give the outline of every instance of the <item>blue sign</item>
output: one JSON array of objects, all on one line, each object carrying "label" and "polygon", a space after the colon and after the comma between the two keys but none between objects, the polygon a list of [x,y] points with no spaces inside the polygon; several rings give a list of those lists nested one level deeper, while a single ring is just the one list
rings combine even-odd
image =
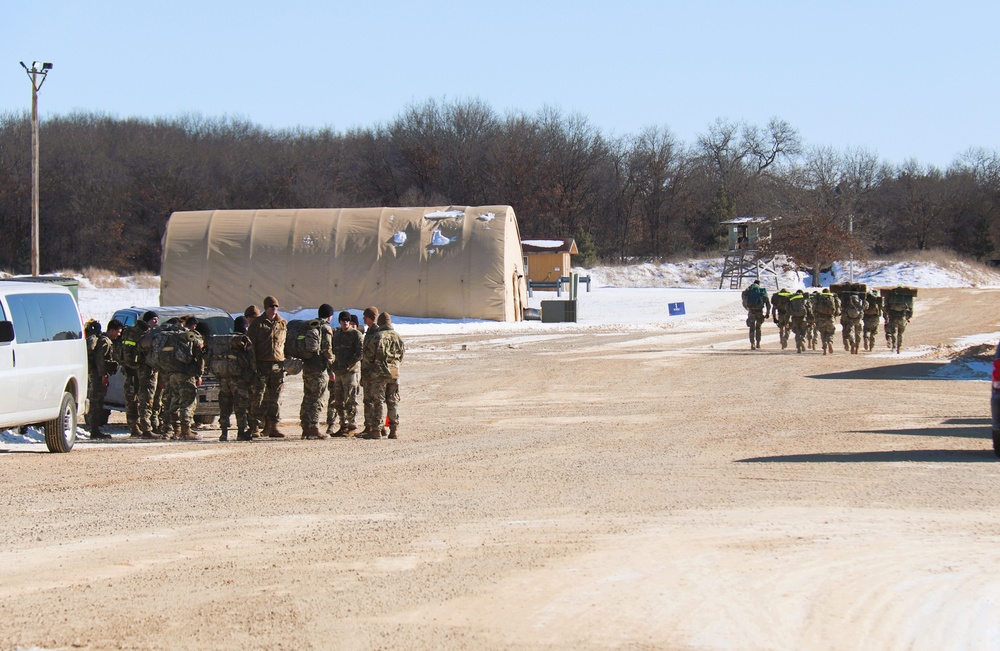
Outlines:
[{"label": "blue sign", "polygon": [[676,303],[669,303],[668,305],[669,315],[672,316],[685,315],[685,306],[683,302],[678,302]]}]

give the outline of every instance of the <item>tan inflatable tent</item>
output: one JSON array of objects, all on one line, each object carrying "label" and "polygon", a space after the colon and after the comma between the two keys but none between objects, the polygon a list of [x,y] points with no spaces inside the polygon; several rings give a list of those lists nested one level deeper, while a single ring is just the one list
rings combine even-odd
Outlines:
[{"label": "tan inflatable tent", "polygon": [[336,310],[374,305],[394,315],[415,317],[470,318],[503,321],[521,321],[526,303],[526,287],[518,226],[512,207],[502,206],[474,207],[386,208],[269,210],[234,210],[179,212],[171,214],[164,237],[161,272],[161,305],[213,305],[235,313],[252,304],[260,305],[265,295],[276,295],[284,312],[331,303]]}]

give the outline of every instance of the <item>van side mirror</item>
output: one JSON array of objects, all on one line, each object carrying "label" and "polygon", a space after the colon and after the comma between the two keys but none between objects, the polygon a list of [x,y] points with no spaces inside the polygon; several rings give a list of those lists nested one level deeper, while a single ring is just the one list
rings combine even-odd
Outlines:
[{"label": "van side mirror", "polygon": [[14,328],[12,322],[8,321],[0,321],[0,343],[8,343],[13,341],[15,337]]}]

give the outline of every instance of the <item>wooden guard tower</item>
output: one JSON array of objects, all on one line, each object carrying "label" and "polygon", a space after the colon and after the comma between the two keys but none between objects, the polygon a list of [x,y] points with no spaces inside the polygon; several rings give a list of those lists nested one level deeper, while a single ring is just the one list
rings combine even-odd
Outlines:
[{"label": "wooden guard tower", "polygon": [[719,289],[723,287],[728,280],[730,289],[742,289],[744,279],[754,280],[759,278],[765,287],[770,280],[778,290],[778,279],[773,255],[763,255],[757,247],[759,240],[768,238],[770,233],[766,231],[767,217],[739,217],[721,222],[728,227],[729,250],[723,252],[724,260]]}]

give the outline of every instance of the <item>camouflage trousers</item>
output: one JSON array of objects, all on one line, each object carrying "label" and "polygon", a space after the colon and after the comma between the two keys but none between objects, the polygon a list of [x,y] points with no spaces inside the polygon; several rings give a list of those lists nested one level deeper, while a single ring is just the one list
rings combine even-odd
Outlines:
[{"label": "camouflage trousers", "polygon": [[339,417],[341,426],[350,429],[356,428],[357,414],[357,397],[359,389],[360,371],[345,371],[336,374],[330,384],[330,395],[327,416],[327,425],[333,425],[335,416]]},{"label": "camouflage trousers", "polygon": [[163,419],[164,422],[174,426],[188,427],[192,425],[197,404],[197,378],[183,373],[170,373],[166,378],[164,391],[168,400]]},{"label": "camouflage trousers", "polygon": [[885,336],[889,348],[894,350],[899,353],[903,345],[903,337],[908,321],[905,316],[890,315],[885,323]]},{"label": "camouflage trousers", "polygon": [[783,312],[778,315],[775,319],[775,322],[779,329],[779,336],[782,350],[787,348],[791,329],[791,316]]},{"label": "camouflage trousers", "polygon": [[107,392],[107,387],[103,386],[102,376],[91,375],[88,379],[88,397],[89,405],[86,419],[86,423],[92,428],[96,426],[106,425],[111,412],[104,408],[104,402]]},{"label": "camouflage trousers", "polygon": [[251,382],[243,378],[223,378],[219,377],[220,386],[219,393],[220,427],[229,430],[231,423],[231,415],[235,414],[238,431],[244,432],[249,429],[250,398],[251,392]]},{"label": "camouflage trousers", "polygon": [[372,399],[374,392],[373,383],[374,379],[369,371],[363,370],[361,374],[360,386],[362,391],[363,415],[365,431],[371,431],[370,426],[376,419],[373,413],[374,409]]},{"label": "camouflage trousers", "polygon": [[[398,379],[386,377],[373,378],[371,385],[372,393],[372,419],[370,431],[381,432],[387,416],[391,427],[398,425],[398,406],[400,398]],[[368,423],[365,428],[368,429]]]},{"label": "camouflage trousers", "polygon": [[846,316],[841,318],[842,333],[842,337],[845,350],[853,354],[857,354],[861,343],[861,335],[862,327],[860,318],[851,318]]},{"label": "camouflage trousers", "polygon": [[825,354],[833,352],[833,338],[836,332],[836,323],[833,316],[817,316],[815,326],[820,335],[823,349]]},{"label": "camouflage trousers", "polygon": [[152,432],[154,428],[154,400],[158,376],[157,372],[147,365],[141,365],[136,371],[136,402],[138,425],[141,432],[145,433]]},{"label": "camouflage trousers", "polygon": [[280,408],[279,401],[284,381],[284,362],[257,362],[258,380],[252,385],[256,393],[251,395],[251,406],[254,410],[252,416],[255,423],[260,427],[265,421],[276,423],[280,422]]},{"label": "camouflage trousers", "polygon": [[125,413],[128,426],[131,431],[139,431],[138,418],[137,385],[137,378],[134,370],[130,369],[123,369],[123,389],[125,404]]},{"label": "camouflage trousers", "polygon": [[879,315],[869,316],[866,315],[863,320],[863,332],[864,350],[874,350],[875,341],[878,331]]},{"label": "camouflage trousers", "polygon": [[796,350],[800,353],[806,350],[810,333],[809,326],[804,317],[798,318],[791,318],[790,327],[795,336]]},{"label": "camouflage trousers", "polygon": [[749,337],[752,348],[760,346],[761,334],[761,329],[765,319],[764,314],[762,309],[749,309],[746,323],[749,328]]},{"label": "camouflage trousers", "polygon": [[306,367],[302,370],[303,390],[303,397],[300,409],[300,420],[302,427],[317,426],[323,413],[323,409],[326,404],[327,386],[329,382],[329,376],[327,370],[313,369]]}]

